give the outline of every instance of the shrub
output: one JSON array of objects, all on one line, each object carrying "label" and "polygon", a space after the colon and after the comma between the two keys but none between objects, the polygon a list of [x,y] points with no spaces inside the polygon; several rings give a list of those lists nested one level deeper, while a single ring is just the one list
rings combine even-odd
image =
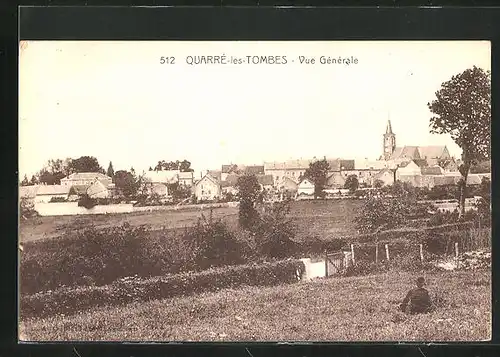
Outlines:
[{"label": "shrub", "polygon": [[128,275],[132,272],[147,277],[150,273],[150,260],[144,255],[143,242],[147,230],[143,227],[131,227],[127,224],[117,227],[100,230],[90,227],[76,233],[55,239],[25,244],[20,264],[21,290],[25,293],[31,293],[44,290],[55,289],[63,285],[68,286],[83,284],[89,278],[98,285],[107,284],[120,277]]},{"label": "shrub", "polygon": [[305,268],[302,262],[298,260],[287,260],[278,262],[259,265],[244,265],[212,269],[197,273],[187,273],[163,277],[157,277],[145,280],[135,279],[125,279],[103,287],[96,287],[90,286],[73,289],[65,288],[52,292],[39,293],[31,295],[22,295],[20,305],[20,314],[23,319],[35,317],[39,318],[59,314],[71,314],[97,306],[110,305],[120,305],[135,301],[155,300],[210,291],[214,291],[225,288],[233,288],[245,285],[252,286],[270,286],[297,282],[297,271],[301,274]]},{"label": "shrub", "polygon": [[446,253],[449,249],[449,241],[442,234],[430,233],[425,240],[423,244],[425,250],[431,253],[432,254],[442,254]]},{"label": "shrub", "polygon": [[88,209],[90,209],[97,205],[97,199],[91,198],[86,194],[85,194],[81,196],[78,201],[78,206],[82,206]]},{"label": "shrub", "polygon": [[345,239],[339,238],[331,239],[327,240],[323,240],[316,237],[312,237],[306,241],[300,243],[298,250],[302,256],[312,255],[319,256],[323,256],[325,251],[332,252],[341,250],[345,246],[347,242]]},{"label": "shrub", "polygon": [[290,213],[290,201],[283,201],[270,204],[261,216],[259,221],[253,230],[255,232],[257,240],[257,249],[259,253],[266,257],[273,258],[281,258],[294,256],[298,251],[298,244],[293,241],[296,233],[296,227],[292,220],[286,216]]},{"label": "shrub", "polygon": [[346,272],[346,276],[360,276],[380,273],[386,271],[387,271],[387,267],[381,264],[377,264],[374,262],[363,261],[359,261],[353,266],[348,267]]},{"label": "shrub", "polygon": [[52,197],[49,202],[55,203],[60,202],[67,202],[67,198],[61,197]]},{"label": "shrub", "polygon": [[395,228],[400,226],[405,222],[412,211],[412,206],[416,202],[405,197],[397,197],[392,199],[380,198],[371,196],[365,201],[359,214],[355,219],[356,226],[362,233],[374,232],[385,229]]},{"label": "shrub", "polygon": [[243,245],[237,240],[235,236],[224,222],[220,220],[214,220],[211,211],[208,219],[203,215],[198,221],[196,225],[186,230],[184,237],[193,252],[193,265],[198,269],[205,269],[216,266],[225,265],[230,265],[243,263],[244,249]]},{"label": "shrub", "polygon": [[241,228],[251,230],[258,218],[258,213],[255,208],[255,204],[258,200],[261,189],[256,176],[254,175],[246,175],[238,177],[236,186],[238,190],[238,197],[240,202],[239,209],[239,223]]},{"label": "shrub", "polygon": [[29,200],[25,198],[21,198],[20,201],[20,217],[29,218],[35,217],[39,216],[38,212],[35,210],[33,201]]}]

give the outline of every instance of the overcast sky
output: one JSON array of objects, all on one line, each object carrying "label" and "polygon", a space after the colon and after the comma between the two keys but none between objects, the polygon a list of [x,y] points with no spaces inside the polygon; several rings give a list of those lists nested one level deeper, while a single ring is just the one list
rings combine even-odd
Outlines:
[{"label": "overcast sky", "polygon": [[[226,163],[259,164],[265,161],[284,160],[292,158],[332,157],[377,159],[382,154],[382,138],[389,116],[398,145],[447,145],[452,155],[459,157],[461,152],[448,136],[428,134],[430,114],[427,105],[442,82],[475,65],[487,70],[491,67],[489,42],[232,42],[43,42],[21,43],[20,68],[19,128],[20,142],[19,170],[21,176],[34,174],[50,159],[88,155],[96,157],[105,169],[112,160],[115,169],[146,170],[160,160],[188,159],[195,170],[216,169]],[[187,65],[186,56],[224,55],[228,57],[263,56],[286,56],[287,65],[246,64],[234,65]],[[319,64],[322,56],[357,58],[357,64]],[[299,56],[316,57],[316,64],[300,64]],[[160,64],[160,56],[175,56],[175,64]]]}]

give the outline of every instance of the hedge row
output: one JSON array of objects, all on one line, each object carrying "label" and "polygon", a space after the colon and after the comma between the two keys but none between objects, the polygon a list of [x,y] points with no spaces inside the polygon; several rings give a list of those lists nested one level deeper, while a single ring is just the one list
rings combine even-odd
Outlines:
[{"label": "hedge row", "polygon": [[304,264],[299,260],[286,260],[271,263],[234,266],[206,270],[198,273],[185,273],[168,276],[156,277],[145,280],[139,279],[122,279],[105,286],[92,286],[72,288],[62,288],[55,291],[38,293],[32,295],[22,296],[20,303],[20,314],[23,319],[36,317],[40,318],[58,314],[68,315],[99,306],[107,306],[120,305],[136,301],[142,301],[155,300],[237,287],[245,285],[250,286],[269,286],[297,282],[297,270],[301,274],[305,269]]}]

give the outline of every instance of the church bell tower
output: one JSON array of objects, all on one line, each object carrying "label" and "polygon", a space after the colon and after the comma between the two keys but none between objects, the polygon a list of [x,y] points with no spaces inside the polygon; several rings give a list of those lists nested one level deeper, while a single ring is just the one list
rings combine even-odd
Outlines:
[{"label": "church bell tower", "polygon": [[391,123],[389,119],[387,125],[386,129],[386,133],[383,136],[383,154],[382,156],[384,160],[389,160],[396,147],[396,139],[395,135],[392,131]]}]

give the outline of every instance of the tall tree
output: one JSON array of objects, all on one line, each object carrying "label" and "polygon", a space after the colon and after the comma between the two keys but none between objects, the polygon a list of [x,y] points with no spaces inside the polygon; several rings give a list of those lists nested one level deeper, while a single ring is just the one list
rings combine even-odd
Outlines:
[{"label": "tall tree", "polygon": [[191,162],[185,159],[181,162],[180,161],[179,170],[182,172],[191,172],[195,171],[191,168]]},{"label": "tall tree", "polygon": [[138,183],[134,175],[130,172],[124,170],[120,170],[115,173],[114,179],[116,188],[127,198],[130,198],[137,194],[137,191],[139,187]]},{"label": "tall tree", "polygon": [[36,176],[34,175],[32,175],[32,177],[30,181],[30,185],[35,185],[39,183],[39,182]]},{"label": "tall tree", "polygon": [[352,194],[354,192],[358,189],[359,185],[359,182],[357,176],[353,174],[352,174],[348,176],[347,177],[344,184],[344,188],[349,190]]},{"label": "tall tree", "polygon": [[330,165],[325,158],[317,161],[310,163],[309,168],[305,170],[304,176],[313,182],[314,186],[314,195],[315,199],[323,196],[323,191],[325,187],[327,180],[328,171],[330,170]]},{"label": "tall tree", "polygon": [[154,168],[155,171],[168,170],[179,170],[182,172],[190,172],[194,171],[191,167],[191,162],[185,159],[182,161],[177,160],[175,161],[168,161],[162,160],[158,161],[158,162]]},{"label": "tall tree", "polygon": [[107,176],[111,177],[112,179],[114,176],[114,169],[111,161],[110,161],[107,171]]},{"label": "tall tree", "polygon": [[70,174],[70,169],[71,159],[68,158],[64,160],[60,159],[53,159],[49,160],[45,165],[37,174],[39,182],[43,184],[49,185],[53,185],[60,184],[60,180]]},{"label": "tall tree", "polygon": [[255,175],[245,175],[238,177],[236,187],[238,190],[238,196],[240,204],[239,207],[239,223],[242,228],[250,230],[250,229],[254,228],[258,218],[258,213],[255,207],[255,205],[259,197],[261,188]]},{"label": "tall tree", "polygon": [[490,158],[491,144],[491,134],[490,130],[491,118],[491,73],[475,66],[457,75],[452,76],[450,80],[442,84],[440,89],[435,94],[437,98],[427,105],[433,115],[430,120],[430,133],[448,134],[462,150],[462,162],[459,167],[461,178],[460,182],[459,219],[465,214],[465,203],[467,184],[467,179],[471,165]]},{"label": "tall tree", "polygon": [[29,181],[27,175],[25,174],[23,179],[20,184],[20,186],[25,186],[29,185]]},{"label": "tall tree", "polygon": [[104,169],[99,165],[97,158],[90,156],[82,156],[82,157],[72,160],[69,166],[71,173],[90,172],[98,172],[104,174],[106,173]]}]

